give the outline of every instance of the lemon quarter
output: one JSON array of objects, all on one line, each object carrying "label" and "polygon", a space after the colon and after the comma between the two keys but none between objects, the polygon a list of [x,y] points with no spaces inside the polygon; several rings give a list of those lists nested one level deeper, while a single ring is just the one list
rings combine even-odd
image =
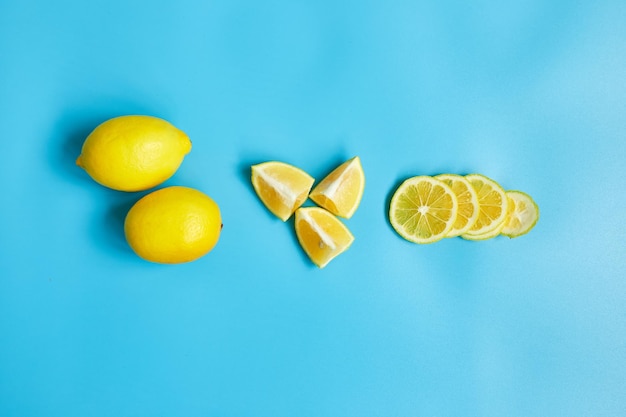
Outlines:
[{"label": "lemon quarter", "polygon": [[143,259],[158,263],[174,264],[187,262],[195,260],[203,256],[212,250],[220,237],[222,225],[220,209],[215,201],[205,194],[193,188],[177,186],[173,186],[157,190],[141,198],[129,211],[126,217],[124,227],[126,238],[131,248]]},{"label": "lemon quarter", "polygon": [[155,187],[171,177],[177,170],[191,147],[191,142],[185,133],[165,120],[150,116],[131,115],[113,118],[104,122],[95,128],[85,140],[80,156],[76,160],[77,165],[83,168],[96,182],[113,189],[123,191],[140,191]]},{"label": "lemon quarter", "polygon": [[509,197],[507,192],[507,214],[505,220],[501,223],[497,227],[486,232],[477,234],[475,233],[473,234],[465,233],[460,236],[464,239],[474,241],[479,241],[491,239],[499,236],[502,232],[505,226],[506,221],[511,215],[514,208],[514,201]]},{"label": "lemon quarter", "polygon": [[323,268],[332,260],[340,254],[346,251],[355,239],[347,227],[336,217],[325,209],[318,207],[305,207],[298,209],[295,213],[295,229],[298,240],[304,250],[309,257],[318,267]]},{"label": "lemon quarter", "polygon": [[299,168],[283,162],[274,161],[270,161],[251,166],[251,181],[256,193],[264,204],[271,212],[282,220],[285,221],[302,205],[307,198],[315,179]]},{"label": "lemon quarter", "polygon": [[336,215],[347,219],[351,218],[357,209],[362,198],[365,184],[365,178],[362,166],[358,156],[343,163],[336,168],[321,181],[311,192],[309,197],[316,203],[327,210]]}]

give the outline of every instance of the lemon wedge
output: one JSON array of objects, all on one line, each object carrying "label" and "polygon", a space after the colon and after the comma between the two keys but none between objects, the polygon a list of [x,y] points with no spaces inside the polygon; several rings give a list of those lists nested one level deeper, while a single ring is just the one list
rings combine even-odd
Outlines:
[{"label": "lemon wedge", "polygon": [[271,161],[251,166],[251,181],[256,193],[267,208],[275,215],[283,221],[286,221],[306,200],[314,182],[314,178],[302,170],[292,165],[286,163],[274,161]]},{"label": "lemon wedge", "polygon": [[112,118],[97,126],[86,138],[76,164],[87,172],[96,182],[113,189],[123,191],[140,191],[155,187],[173,176],[191,149],[191,142],[185,133],[168,122],[156,117],[140,115],[129,115]]},{"label": "lemon wedge", "polygon": [[405,180],[393,194],[390,204],[389,218],[392,226],[400,236],[409,241],[422,244],[435,242],[446,236],[453,227],[456,221],[458,209],[457,197],[452,189],[442,181],[429,176],[417,176]]},{"label": "lemon wedge", "polygon": [[312,262],[320,268],[323,268],[333,259],[348,249],[354,240],[353,236],[347,227],[336,217],[325,209],[318,207],[305,207],[297,209],[295,213],[295,229],[298,240],[301,246]]},{"label": "lemon wedge", "polygon": [[317,204],[335,215],[348,219],[356,212],[362,198],[365,184],[365,178],[360,158],[357,156],[340,165],[324,178],[312,191],[309,197]]}]

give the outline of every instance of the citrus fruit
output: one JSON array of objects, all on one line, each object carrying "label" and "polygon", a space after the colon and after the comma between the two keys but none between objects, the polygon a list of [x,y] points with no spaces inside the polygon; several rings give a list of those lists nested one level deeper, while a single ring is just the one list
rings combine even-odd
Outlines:
[{"label": "citrus fruit", "polygon": [[113,189],[123,191],[139,191],[148,189],[158,185],[168,179],[177,171],[185,156],[191,150],[191,142],[186,134],[165,120],[151,116],[132,115],[113,118],[102,123],[91,132],[84,142],[80,156],[76,160],[77,165],[83,168],[96,182]]},{"label": "citrus fruit", "polygon": [[252,173],[251,178],[252,184],[257,194],[266,207],[276,216],[285,221],[302,205],[307,198],[315,179],[302,170],[292,165],[286,163],[274,161],[268,161],[257,165],[253,165],[251,169]]},{"label": "citrus fruit", "polygon": [[473,187],[477,194],[478,198],[479,212],[478,217],[474,224],[465,234],[468,235],[484,235],[489,232],[491,232],[503,223],[506,217],[508,203],[506,194],[500,185],[491,179],[481,174],[470,174],[465,176]]},{"label": "citrus fruit", "polygon": [[532,198],[527,194],[520,191],[507,191],[506,193],[509,200],[509,204],[513,204],[513,208],[509,211],[502,230],[502,234],[511,238],[517,237],[528,233],[535,225],[539,218],[539,208]]},{"label": "citrus fruit", "polygon": [[404,239],[417,243],[431,243],[442,239],[452,228],[457,218],[458,206],[456,195],[450,187],[441,181],[429,176],[418,176],[405,180],[394,193],[391,199],[389,217],[392,226]]},{"label": "citrus fruit", "polygon": [[504,222],[492,230],[482,234],[470,234],[466,233],[461,235],[463,239],[475,241],[479,241],[491,239],[500,235],[502,230],[504,226]]},{"label": "citrus fruit", "polygon": [[326,209],[336,215],[348,219],[354,214],[358,207],[362,198],[365,184],[365,178],[359,156],[357,156],[343,163],[336,168],[321,181],[311,192],[309,197],[321,207]]},{"label": "citrus fruit", "polygon": [[131,248],[143,259],[158,263],[175,264],[196,260],[211,251],[218,241],[221,232],[222,224],[220,211],[218,205],[207,195],[193,188],[173,186],[160,189],[145,196],[135,203],[126,216],[124,227],[126,239]]},{"label": "citrus fruit", "polygon": [[[500,235],[505,225],[506,221],[504,221],[495,228],[484,233],[478,234],[473,234],[465,233],[461,235],[462,238],[467,240],[478,241],[491,239]],[[514,203],[508,195],[507,192],[507,212],[506,219],[510,216],[514,206]]]},{"label": "citrus fruit", "polygon": [[347,227],[336,217],[325,209],[318,207],[304,207],[298,209],[295,213],[295,229],[298,240],[305,252],[314,264],[321,268],[325,267],[330,261],[348,249],[354,240],[353,236]]},{"label": "citrus fruit", "polygon": [[467,179],[461,175],[451,174],[443,174],[433,177],[449,185],[457,198],[458,206],[457,216],[452,228],[446,235],[446,237],[453,237],[460,236],[472,227],[478,217],[479,212],[478,205],[478,197],[474,189]]}]

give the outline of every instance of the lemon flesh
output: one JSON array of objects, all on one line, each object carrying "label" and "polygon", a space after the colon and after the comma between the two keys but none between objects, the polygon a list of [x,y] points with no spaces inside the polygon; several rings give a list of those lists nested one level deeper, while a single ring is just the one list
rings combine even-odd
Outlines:
[{"label": "lemon flesh", "polygon": [[508,200],[505,192],[499,184],[493,180],[481,174],[470,174],[465,177],[473,187],[476,192],[478,197],[479,211],[478,217],[475,223],[465,234],[468,235],[484,235],[497,229],[504,221],[507,214]]},{"label": "lemon flesh", "polygon": [[123,191],[140,191],[149,189],[162,183],[174,175],[185,157],[191,150],[191,142],[185,133],[165,120],[151,116],[131,115],[109,119],[95,128],[86,139],[76,163],[86,171],[96,182],[113,189]]},{"label": "lemon flesh", "polygon": [[365,182],[365,178],[362,166],[358,156],[343,163],[336,168],[321,181],[311,192],[310,197],[312,201],[336,215],[347,219],[351,218],[356,211],[361,201],[364,190]]},{"label": "lemon flesh", "polygon": [[481,234],[465,234],[461,235],[462,238],[466,240],[477,241],[479,241],[491,239],[496,237],[500,235],[502,230],[504,226],[504,222],[501,225],[494,229],[485,233]]},{"label": "lemon flesh", "polygon": [[502,234],[511,238],[517,237],[527,233],[537,224],[539,217],[539,208],[532,198],[529,194],[514,190],[506,192],[509,202],[513,204],[513,209],[509,211],[502,230]]},{"label": "lemon flesh", "polygon": [[478,197],[475,190],[466,178],[460,175],[454,174],[441,174],[434,177],[448,185],[456,195],[458,204],[457,216],[452,228],[446,235],[446,237],[454,237],[462,235],[470,229],[477,220],[479,212]]},{"label": "lemon flesh", "polygon": [[454,191],[446,183],[429,176],[417,176],[404,181],[393,194],[390,204],[389,219],[392,226],[399,235],[409,241],[422,244],[435,242],[444,238],[452,228],[457,218],[458,204]]},{"label": "lemon flesh", "polygon": [[173,186],[155,191],[143,197],[131,208],[126,217],[124,227],[127,242],[137,255],[144,259],[152,262],[168,264],[175,264],[193,261],[209,253],[218,242],[221,232],[222,224],[220,211],[218,206],[213,199],[198,190],[187,187]]},{"label": "lemon flesh", "polygon": [[269,161],[252,166],[251,171],[251,181],[256,193],[268,210],[283,221],[288,220],[291,216],[306,200],[313,184],[315,179],[304,171],[292,165],[286,163],[275,161]]},{"label": "lemon flesh", "polygon": [[495,228],[483,233],[465,233],[461,235],[462,238],[467,240],[478,241],[491,239],[496,237],[500,235],[505,227],[506,220],[511,214],[515,207],[515,203],[509,196],[506,192],[507,200],[507,213],[504,221]]},{"label": "lemon flesh", "polygon": [[320,268],[324,268],[329,262],[348,249],[354,241],[354,237],[346,226],[336,217],[325,209],[318,207],[299,208],[295,213],[295,229],[298,240],[301,246],[312,262]]}]

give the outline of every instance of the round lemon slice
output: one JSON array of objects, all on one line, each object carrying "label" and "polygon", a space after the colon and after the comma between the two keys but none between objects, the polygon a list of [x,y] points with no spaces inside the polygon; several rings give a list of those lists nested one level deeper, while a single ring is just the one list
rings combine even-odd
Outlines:
[{"label": "round lemon slice", "polygon": [[447,233],[446,237],[454,237],[462,235],[470,229],[475,223],[479,213],[478,197],[475,190],[466,178],[460,175],[454,174],[441,174],[433,177],[449,185],[457,197],[458,209],[456,220],[451,230]]},{"label": "round lemon slice", "polygon": [[458,203],[454,192],[446,183],[429,176],[416,176],[403,182],[393,194],[390,204],[389,218],[392,226],[400,236],[409,241],[422,244],[435,242],[445,237],[453,227],[457,217]]},{"label": "round lemon slice", "polygon": [[314,181],[313,177],[297,167],[282,162],[270,161],[252,166],[251,171],[252,171],[251,178],[252,184],[257,194],[266,207],[276,216],[285,221],[302,205],[307,198]]},{"label": "round lemon slice", "polygon": [[359,156],[357,156],[345,162],[336,168],[321,181],[312,191],[309,197],[316,203],[327,210],[336,215],[347,219],[353,216],[359,205],[363,194],[365,183],[365,178]]},{"label": "round lemon slice", "polygon": [[508,200],[505,192],[499,184],[486,176],[479,174],[470,174],[465,177],[473,187],[476,192],[478,197],[479,211],[478,217],[475,223],[465,234],[471,236],[484,235],[497,229],[505,220],[507,214]]},{"label": "round lemon slice", "polygon": [[503,223],[496,228],[492,230],[482,234],[465,234],[461,235],[462,238],[467,240],[478,241],[486,240],[491,239],[500,235],[502,230],[504,226],[504,223]]},{"label": "round lemon slice", "polygon": [[298,240],[300,244],[312,262],[320,268],[324,268],[329,262],[349,248],[354,240],[353,236],[347,227],[336,217],[325,209],[317,207],[306,207],[298,209],[295,213],[295,229]]},{"label": "round lemon slice", "polygon": [[506,192],[507,198],[507,214],[505,220],[499,225],[496,228],[481,234],[470,234],[466,233],[461,235],[462,238],[467,240],[478,241],[491,239],[500,235],[502,231],[505,226],[506,221],[512,213],[513,208],[514,210],[515,203],[509,196]]},{"label": "round lemon slice", "polygon": [[513,208],[509,212],[503,226],[501,233],[511,238],[517,237],[528,233],[536,224],[539,218],[539,208],[532,198],[527,194],[520,191],[507,191],[506,193],[509,200],[509,204],[513,204]]}]

